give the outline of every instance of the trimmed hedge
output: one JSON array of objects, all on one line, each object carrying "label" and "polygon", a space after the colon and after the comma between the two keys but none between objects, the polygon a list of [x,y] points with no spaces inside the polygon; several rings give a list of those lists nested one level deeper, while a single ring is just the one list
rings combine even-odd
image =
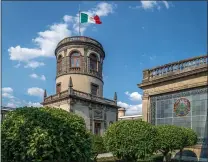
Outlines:
[{"label": "trimmed hedge", "polygon": [[107,152],[104,145],[103,141],[103,137],[98,135],[94,135],[93,133],[92,138],[92,152],[94,161],[96,161],[96,159],[99,153],[100,154],[105,153]]},{"label": "trimmed hedge", "polygon": [[59,161],[70,162],[74,161],[79,162],[88,161],[91,156],[91,138],[90,133],[87,133],[84,120],[80,117],[74,114],[61,109],[53,108],[29,108],[25,107],[23,108],[19,108],[14,111],[9,112],[2,124],[2,134],[1,138],[2,150],[2,160],[5,162],[31,162],[54,161],[52,162]]},{"label": "trimmed hedge", "polygon": [[130,162],[136,161],[139,159],[144,159],[148,154],[148,156],[152,154],[155,150],[156,152],[157,144],[156,146],[157,140],[155,137],[157,137],[157,132],[155,127],[148,123],[140,120],[121,120],[111,125],[105,133],[104,136],[104,142],[106,146],[107,151],[112,152],[114,156],[118,158]]}]

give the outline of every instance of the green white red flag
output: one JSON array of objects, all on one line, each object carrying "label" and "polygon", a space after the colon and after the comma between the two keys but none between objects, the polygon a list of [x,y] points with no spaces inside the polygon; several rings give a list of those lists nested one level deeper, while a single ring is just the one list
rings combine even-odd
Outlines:
[{"label": "green white red flag", "polygon": [[102,24],[101,20],[100,22],[100,17],[96,15],[95,16],[91,16],[85,13],[82,13],[81,11],[80,16],[80,23],[91,23],[98,24]]}]

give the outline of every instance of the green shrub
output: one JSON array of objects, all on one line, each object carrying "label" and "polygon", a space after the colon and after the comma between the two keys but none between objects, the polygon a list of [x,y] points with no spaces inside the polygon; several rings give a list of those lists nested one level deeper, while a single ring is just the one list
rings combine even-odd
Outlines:
[{"label": "green shrub", "polygon": [[158,142],[157,140],[158,150],[163,154],[164,158],[164,161],[170,161],[169,155],[168,157],[170,151],[173,151],[180,148],[183,144],[184,143],[185,135],[182,127],[180,127],[173,125],[158,125],[160,126],[156,126],[156,127],[158,131]]},{"label": "green shrub", "polygon": [[29,108],[25,107],[23,108],[19,108],[15,111],[9,112],[7,116],[2,124],[2,134],[1,138],[2,150],[2,161],[7,162],[41,162],[46,160],[55,162],[59,161],[60,162],[80,162],[87,161],[91,156],[91,141],[90,134],[86,131],[85,124],[84,120],[76,115],[68,112],[61,109],[53,108]]},{"label": "green shrub", "polygon": [[184,148],[188,146],[192,146],[196,144],[197,142],[197,135],[195,131],[193,129],[189,128],[182,127],[181,129],[182,129],[184,137],[183,139],[183,143],[182,141],[179,150],[180,148],[180,157],[179,161],[181,161],[182,157],[182,153]]},{"label": "green shrub", "polygon": [[96,161],[97,155],[102,153],[106,153],[106,149],[105,149],[102,136],[96,135],[92,135],[92,149],[93,157],[94,161]]},{"label": "green shrub", "polygon": [[157,132],[155,128],[150,124],[146,122],[139,120],[123,120],[115,123],[111,125],[110,126],[107,130],[104,135],[104,143],[106,146],[107,151],[112,152],[114,156],[118,158],[130,162],[136,161],[139,159],[144,159],[147,155],[151,155],[156,149],[156,142]]}]

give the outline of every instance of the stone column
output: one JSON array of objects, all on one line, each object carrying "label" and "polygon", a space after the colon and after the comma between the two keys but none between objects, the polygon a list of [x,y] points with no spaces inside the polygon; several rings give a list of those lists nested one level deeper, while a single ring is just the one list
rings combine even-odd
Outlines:
[{"label": "stone column", "polygon": [[143,120],[149,122],[149,95],[144,93],[143,97],[142,98],[142,112]]}]

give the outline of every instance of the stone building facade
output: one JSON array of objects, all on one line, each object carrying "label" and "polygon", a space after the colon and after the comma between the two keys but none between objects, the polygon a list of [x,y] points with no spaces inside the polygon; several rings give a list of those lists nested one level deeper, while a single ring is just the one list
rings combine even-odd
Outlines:
[{"label": "stone building facade", "polygon": [[53,107],[57,108],[61,108],[69,112],[73,112],[83,117],[85,121],[87,128],[92,132],[96,134],[102,134],[109,125],[117,120],[118,111],[117,100],[117,96],[115,92],[114,99],[108,99],[103,97],[103,86],[104,82],[102,77],[103,63],[105,57],[105,53],[103,48],[101,44],[97,41],[91,38],[87,37],[79,36],[73,37],[68,37],[59,42],[55,50],[55,54],[57,61],[56,84],[56,94],[47,97],[46,89],[44,95],[44,101],[42,102],[43,106]]},{"label": "stone building facade", "polygon": [[191,128],[197,132],[198,138],[198,144],[190,149],[197,155],[200,161],[207,161],[208,159],[208,116],[207,104],[208,102],[208,87],[207,89],[208,81],[208,56],[206,55],[179,61],[156,67],[151,69],[147,69],[143,71],[143,79],[141,84],[137,84],[139,88],[143,89],[142,108],[143,115],[143,119],[155,125],[168,124],[182,126]]},{"label": "stone building facade", "polygon": [[15,108],[9,107],[1,106],[1,122],[4,120],[7,115],[8,112],[15,110]]}]

